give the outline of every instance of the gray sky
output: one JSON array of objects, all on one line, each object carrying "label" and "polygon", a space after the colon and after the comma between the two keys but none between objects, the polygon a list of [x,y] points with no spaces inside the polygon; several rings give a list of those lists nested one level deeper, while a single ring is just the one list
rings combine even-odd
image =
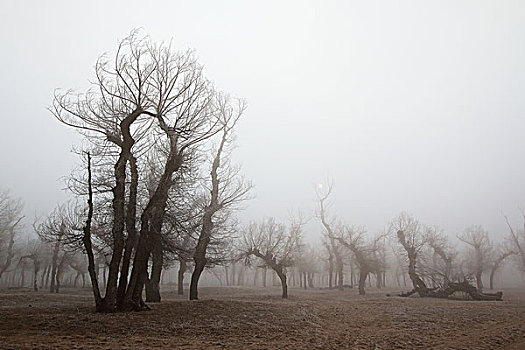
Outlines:
[{"label": "gray sky", "polygon": [[[472,224],[483,224],[494,236],[507,233],[501,212],[505,212],[519,224],[518,206],[525,206],[525,2],[521,1],[197,1],[82,1],[26,1],[4,0],[0,2],[0,78],[1,123],[0,134],[0,185],[25,200],[28,213],[46,211],[65,198],[59,177],[67,175],[77,160],[69,151],[79,137],[53,119],[48,110],[54,88],[87,89],[98,55],[115,50],[117,41],[139,26],[155,40],[172,40],[176,48],[195,48],[209,78],[221,89],[248,100],[248,109],[238,131],[237,160],[243,164],[246,175],[254,181],[256,198],[249,203],[243,219],[271,216],[285,219],[288,208],[300,208],[312,214],[315,206],[315,185],[331,177],[335,182],[334,211],[349,223],[367,226],[371,232],[380,230],[403,209],[413,214],[425,223],[439,225],[453,234]],[[310,235],[321,228],[309,225]]]}]

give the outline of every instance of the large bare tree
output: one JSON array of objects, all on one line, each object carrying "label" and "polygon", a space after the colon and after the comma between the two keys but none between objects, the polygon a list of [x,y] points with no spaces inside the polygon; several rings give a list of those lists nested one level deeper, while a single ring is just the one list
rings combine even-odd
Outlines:
[{"label": "large bare tree", "polygon": [[[212,101],[214,94],[213,86],[205,77],[193,51],[177,52],[168,44],[156,45],[148,38],[135,31],[120,42],[114,57],[102,56],[95,66],[96,81],[93,89],[83,94],[57,91],[51,111],[61,122],[78,130],[91,142],[93,154],[103,159],[94,163],[113,168],[113,178],[111,188],[111,255],[105,293],[104,297],[97,301],[97,311],[113,311],[117,308],[129,310],[143,308],[142,291],[147,278],[155,279],[163,266],[162,245],[162,226],[170,190],[175,183],[174,176],[192,149],[218,132],[219,128]],[[149,151],[164,152],[159,176],[139,214],[137,204],[138,186],[141,178],[139,162],[144,162]],[[151,276],[148,278],[148,263],[151,257],[153,262]],[[138,233],[136,219],[140,214],[140,230]]]}]

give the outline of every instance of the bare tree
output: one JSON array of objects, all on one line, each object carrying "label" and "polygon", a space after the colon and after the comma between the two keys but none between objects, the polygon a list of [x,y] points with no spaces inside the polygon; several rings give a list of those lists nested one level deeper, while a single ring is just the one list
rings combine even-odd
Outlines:
[{"label": "bare tree", "polygon": [[380,267],[381,263],[375,254],[379,248],[378,241],[381,241],[382,236],[378,237],[371,242],[366,242],[365,237],[365,231],[362,229],[348,226],[344,226],[340,232],[335,238],[346,248],[351,251],[355,262],[359,269],[359,280],[358,284],[359,288],[359,295],[365,295],[365,283],[370,273],[381,271]]},{"label": "bare tree", "polygon": [[[118,308],[139,310],[145,307],[141,293],[148,278],[153,282],[159,278],[163,263],[162,240],[162,226],[170,190],[175,183],[173,176],[180,168],[192,149],[219,131],[212,101],[214,91],[211,84],[205,77],[192,51],[175,52],[170,45],[156,45],[136,31],[121,41],[113,59],[102,56],[97,63],[95,69],[96,76],[95,89],[79,95],[57,92],[52,111],[61,122],[78,130],[91,142],[94,151],[106,160],[97,162],[113,168],[111,228],[111,258],[104,297],[96,301],[98,311],[112,312]],[[140,214],[140,232],[136,231],[137,188],[140,181],[139,162],[150,152],[163,153],[160,175],[153,186]],[[148,277],[148,264],[152,257],[152,274]],[[127,187],[128,168],[131,184]],[[131,276],[129,271],[133,257]]]},{"label": "bare tree", "polygon": [[43,242],[38,239],[34,239],[27,242],[25,246],[24,252],[20,258],[20,261],[25,260],[31,260],[33,264],[33,278],[32,282],[34,292],[38,291],[38,275],[42,266],[42,263],[44,259],[45,251],[43,248]]},{"label": "bare tree", "polygon": [[[325,234],[327,238],[327,242],[329,245],[329,252],[335,257],[336,279],[336,284],[339,290],[343,290],[344,283],[343,280],[343,272],[344,264],[340,245],[338,245],[335,236],[334,220],[330,220],[328,217],[327,208],[328,204],[327,202],[333,190],[333,182],[328,182],[327,188],[325,191],[322,184],[319,185],[316,190],[319,206],[317,214],[325,230]],[[329,287],[332,288],[332,277],[330,272],[329,281]]]},{"label": "bare tree", "polygon": [[222,96],[218,96],[217,101],[219,117],[222,127],[222,134],[217,148],[213,157],[210,174],[211,178],[211,184],[203,212],[199,235],[193,257],[195,263],[190,285],[190,300],[198,300],[198,283],[202,272],[208,262],[206,256],[207,250],[215,228],[214,217],[218,211],[225,210],[231,210],[241,202],[248,199],[248,195],[252,185],[243,178],[239,173],[239,168],[232,165],[230,161],[231,153],[231,143],[233,129],[245,109],[245,105],[243,101],[238,101],[238,105],[236,108],[230,105],[229,98]]},{"label": "bare tree", "polygon": [[298,220],[291,223],[290,227],[277,223],[273,217],[259,222],[253,222],[244,228],[240,245],[241,255],[244,257],[247,264],[251,264],[251,258],[254,257],[261,259],[266,265],[275,271],[281,282],[282,290],[282,298],[288,298],[287,269],[295,264],[298,257],[297,253],[301,245],[303,221]]},{"label": "bare tree", "polygon": [[420,223],[412,216],[406,213],[401,213],[391,224],[391,230],[396,232],[397,238],[404,250],[408,261],[408,273],[413,285],[413,292],[419,292],[420,295],[428,293],[428,288],[419,274],[417,268],[418,256],[425,243]]},{"label": "bare tree", "polygon": [[516,255],[516,259],[517,265],[519,269],[522,273],[525,273],[525,213],[522,212],[523,222],[523,229],[516,229],[512,227],[507,216],[504,216],[507,224],[509,228],[509,234],[508,239],[511,250],[515,251]]},{"label": "bare tree", "polygon": [[398,218],[391,223],[391,231],[395,231],[399,242],[404,250],[409,262],[408,273],[414,288],[410,292],[401,294],[401,296],[409,296],[417,292],[422,297],[426,297],[447,298],[455,292],[462,292],[467,293],[473,300],[502,300],[502,292],[492,293],[483,293],[475,287],[471,285],[465,280],[457,283],[449,282],[447,286],[429,288],[421,276],[421,271],[418,267],[420,261],[418,257],[426,243],[425,236],[422,231],[422,227],[416,219],[405,213],[401,213]]},{"label": "bare tree", "polygon": [[511,245],[509,244],[500,244],[495,247],[493,251],[494,255],[490,268],[489,287],[492,291],[494,288],[494,278],[496,273],[504,264],[508,257],[516,255],[516,251],[512,250]]},{"label": "bare tree", "polygon": [[78,220],[81,220],[76,203],[70,202],[58,206],[39,224],[34,226],[35,230],[42,241],[49,243],[53,245],[53,251],[51,259],[51,274],[50,293],[59,293],[60,278],[68,264],[69,258],[66,251],[78,251],[81,246],[82,239],[81,230],[81,225]]},{"label": "bare tree", "polygon": [[462,234],[458,235],[458,239],[467,244],[470,248],[469,262],[473,270],[475,277],[478,291],[482,293],[483,287],[482,276],[483,272],[490,264],[490,260],[492,253],[493,246],[489,238],[488,232],[478,225],[474,225],[467,228]]},{"label": "bare tree", "polygon": [[23,220],[22,209],[23,207],[21,201],[11,198],[8,191],[2,191],[0,194],[0,267],[0,280],[4,273],[11,265],[14,255],[14,249],[15,237],[17,233],[17,229],[20,225],[22,218]]},{"label": "bare tree", "polygon": [[426,226],[424,236],[424,238],[432,250],[433,252],[433,257],[438,256],[441,263],[439,263],[433,259],[433,263],[431,269],[433,274],[437,274],[443,282],[439,282],[441,287],[447,287],[452,280],[453,268],[453,261],[456,255],[456,254],[450,246],[444,232],[437,227]]}]

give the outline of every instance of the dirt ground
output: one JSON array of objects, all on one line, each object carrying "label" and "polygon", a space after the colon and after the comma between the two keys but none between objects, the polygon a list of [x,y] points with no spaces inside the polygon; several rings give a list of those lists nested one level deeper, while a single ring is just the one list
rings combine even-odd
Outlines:
[{"label": "dirt ground", "polygon": [[151,305],[152,311],[135,313],[100,314],[94,313],[89,290],[67,290],[62,294],[56,295],[26,290],[0,290],[0,349],[154,349],[161,348],[184,349],[416,349],[420,348],[445,349],[525,349],[525,291],[504,290],[504,302],[477,302],[462,300],[449,300],[391,297],[386,296],[387,290],[369,290],[366,296],[359,296],[354,288],[343,291],[313,289],[306,291],[290,287],[290,300],[281,300],[279,288],[218,287],[214,288],[201,288],[199,301],[188,301],[172,292],[163,292],[163,303]]}]

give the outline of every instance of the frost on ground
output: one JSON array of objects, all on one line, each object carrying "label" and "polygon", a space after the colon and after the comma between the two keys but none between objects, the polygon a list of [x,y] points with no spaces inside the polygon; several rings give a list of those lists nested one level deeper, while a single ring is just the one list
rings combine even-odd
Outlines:
[{"label": "frost on ground", "polygon": [[384,290],[370,292],[365,296],[359,296],[354,288],[343,291],[311,289],[307,291],[291,288],[289,301],[280,299],[280,288],[260,288],[224,287],[222,288],[202,288],[200,301],[188,301],[172,292],[166,291],[161,304],[150,304],[152,311],[111,314],[94,314],[89,291],[68,290],[63,294],[36,293],[25,290],[0,291],[0,349],[139,349],[150,348],[209,349],[414,349],[421,348],[446,349],[525,349],[525,291],[504,290],[504,302],[479,302],[422,298],[387,297]]}]

